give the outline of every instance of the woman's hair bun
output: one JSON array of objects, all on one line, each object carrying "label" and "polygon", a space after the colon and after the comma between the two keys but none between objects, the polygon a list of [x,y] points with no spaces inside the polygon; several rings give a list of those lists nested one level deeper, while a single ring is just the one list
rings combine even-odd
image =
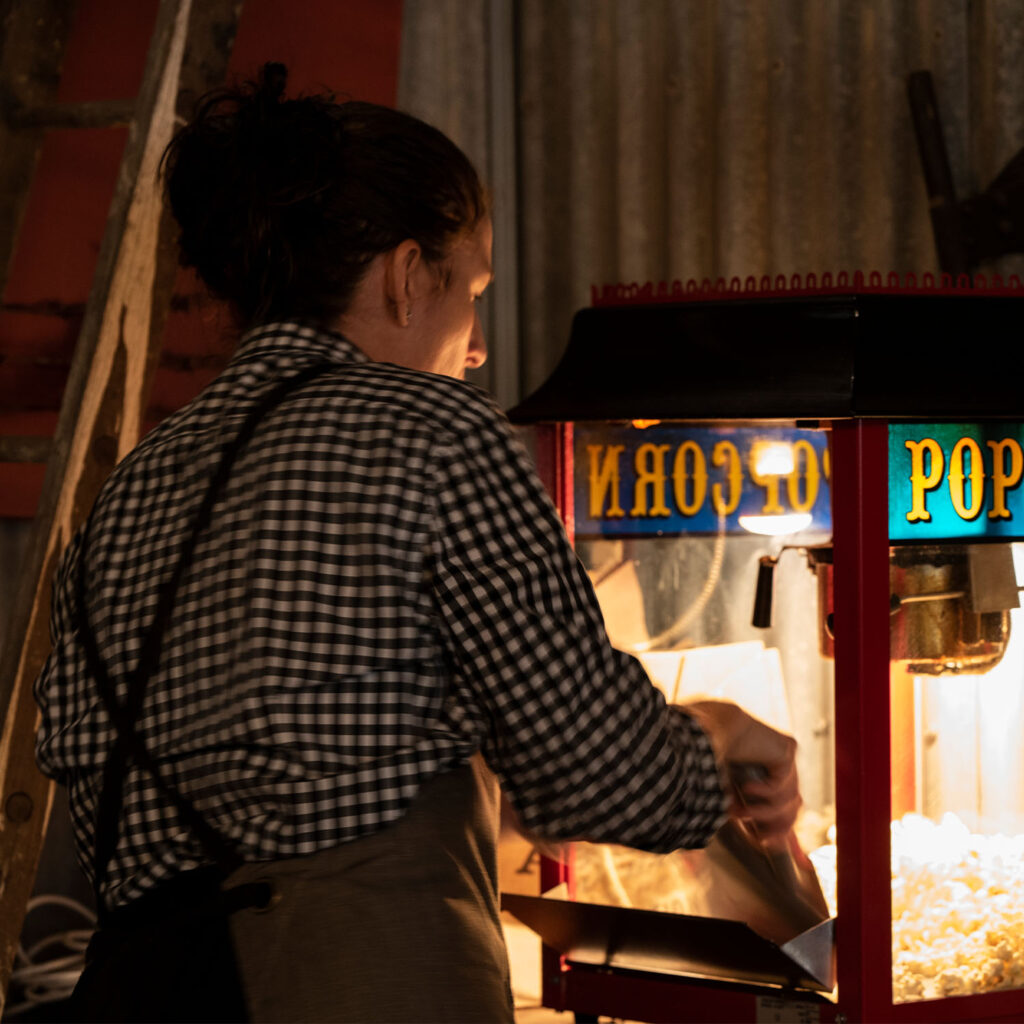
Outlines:
[{"label": "woman's hair bun", "polygon": [[258,94],[262,99],[277,103],[281,101],[285,92],[288,74],[286,66],[279,62],[267,62],[261,69],[257,84]]},{"label": "woman's hair bun", "polygon": [[401,111],[361,101],[336,102],[331,93],[287,98],[288,71],[283,63],[264,63],[253,80],[214,91],[199,99],[193,118],[175,134],[164,156],[166,194],[180,229],[180,261],[196,270],[213,293],[231,301],[245,325],[289,317],[333,324],[345,309],[372,259],[410,238],[419,242],[426,263],[441,267],[459,238],[472,230],[487,212],[487,200],[474,167],[458,147],[438,130]]}]

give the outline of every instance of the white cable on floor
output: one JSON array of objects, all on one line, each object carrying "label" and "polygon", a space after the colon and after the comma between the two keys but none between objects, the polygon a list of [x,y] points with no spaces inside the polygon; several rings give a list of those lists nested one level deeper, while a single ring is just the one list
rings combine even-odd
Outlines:
[{"label": "white cable on floor", "polygon": [[[95,914],[81,903],[69,897],[57,894],[34,896],[27,905],[26,914],[44,905],[62,906],[77,913],[89,923],[89,928],[71,929],[56,933],[37,942],[27,950],[19,942],[11,982],[21,990],[22,1000],[15,1005],[7,1007],[5,1016],[13,1016],[42,1004],[60,1001],[69,997],[85,965],[85,950],[92,936],[96,921]],[[61,946],[67,951],[66,955],[39,960],[40,954],[55,946]]]}]

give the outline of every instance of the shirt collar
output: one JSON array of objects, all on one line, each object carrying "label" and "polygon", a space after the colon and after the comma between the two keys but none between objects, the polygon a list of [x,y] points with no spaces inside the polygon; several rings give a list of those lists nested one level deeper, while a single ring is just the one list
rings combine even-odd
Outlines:
[{"label": "shirt collar", "polygon": [[231,360],[231,364],[242,363],[264,358],[273,353],[295,356],[306,354],[339,363],[356,362],[370,362],[369,357],[345,337],[337,332],[297,321],[283,321],[258,326],[247,331],[242,337]]}]

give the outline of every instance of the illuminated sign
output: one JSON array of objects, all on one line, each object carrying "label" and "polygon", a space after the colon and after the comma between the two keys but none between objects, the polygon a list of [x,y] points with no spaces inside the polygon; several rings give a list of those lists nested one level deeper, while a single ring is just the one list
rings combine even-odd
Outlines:
[{"label": "illuminated sign", "polygon": [[891,540],[899,541],[989,537],[1006,539],[1024,536],[1024,423],[993,422],[969,424],[889,424],[889,531]]},{"label": "illuminated sign", "polygon": [[623,536],[716,532],[819,535],[832,533],[828,479],[830,468],[826,434],[821,431],[786,428],[692,427],[679,423],[633,425],[576,424],[574,428],[574,481],[576,534],[581,535]]}]

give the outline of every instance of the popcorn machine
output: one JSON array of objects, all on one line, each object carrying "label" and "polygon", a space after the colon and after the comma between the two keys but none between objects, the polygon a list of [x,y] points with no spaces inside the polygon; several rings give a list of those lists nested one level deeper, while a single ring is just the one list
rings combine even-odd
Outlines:
[{"label": "popcorn machine", "polygon": [[513,411],[599,596],[611,643],[636,655],[670,701],[727,698],[796,737],[804,803],[785,865],[721,832],[706,851],[659,856],[579,842],[541,863],[538,895],[505,895],[504,907],[542,936],[542,1002],[556,1009],[650,1021],[1007,1021],[1024,1019],[1024,625],[1018,597],[1024,577],[1024,400],[1016,316],[1024,309],[1019,288],[885,288],[858,279],[856,289],[797,287],[784,293],[614,294],[577,314],[567,352],[547,382]]}]

